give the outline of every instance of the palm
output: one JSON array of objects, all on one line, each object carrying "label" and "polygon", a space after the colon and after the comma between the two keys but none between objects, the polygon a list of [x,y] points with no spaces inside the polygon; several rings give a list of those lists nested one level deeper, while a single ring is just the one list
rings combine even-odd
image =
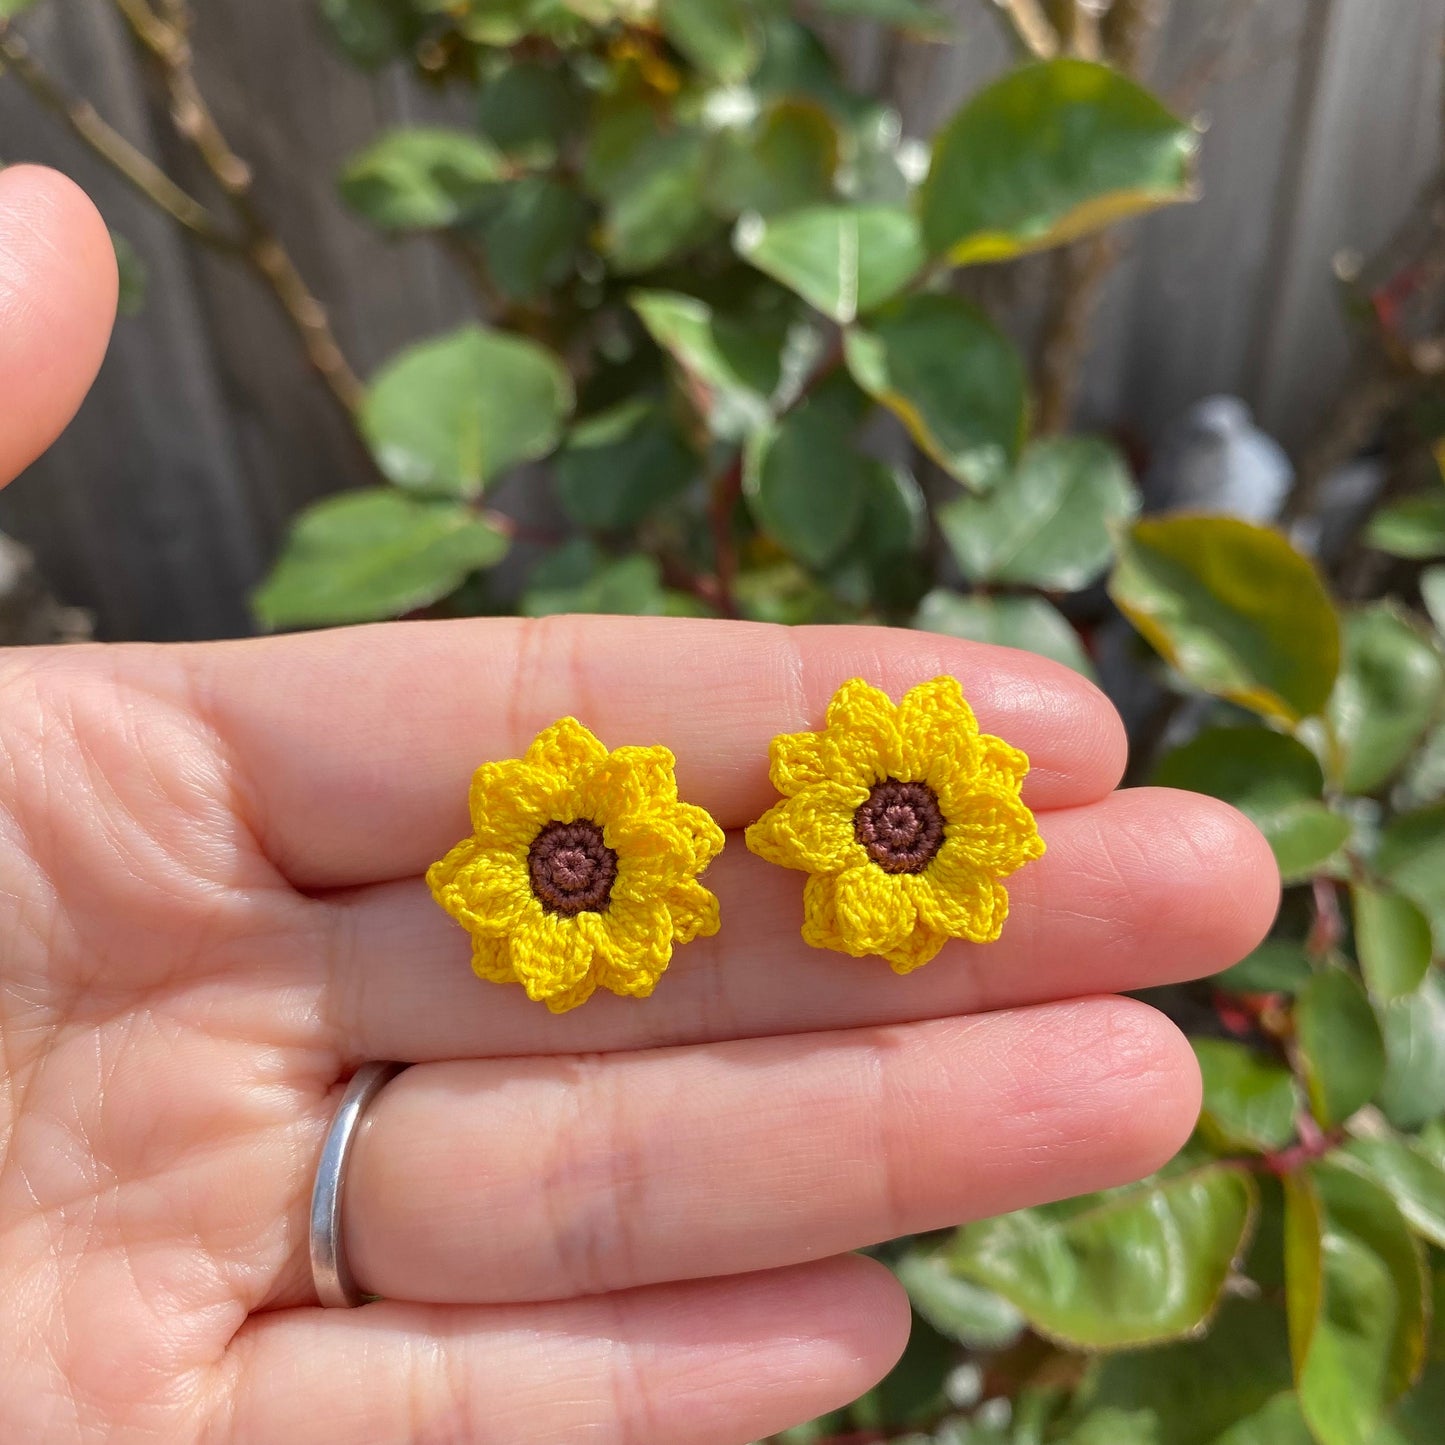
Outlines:
[{"label": "palm", "polygon": [[[1123,759],[1117,719],[1075,675],[1032,658],[918,635],[597,620],[411,625],[242,645],[15,653],[1,660],[0,1287],[0,1438],[28,1441],[571,1441],[582,1438],[737,1445],[842,1402],[888,1368],[908,1320],[889,1276],[844,1252],[880,1239],[1122,1181],[1159,1165],[1190,1130],[1198,1087],[1187,1045],[1157,1014],[1106,994],[1210,971],[1244,953],[1267,924],[1276,888],[1263,840],[1227,808],[1178,795],[1111,793]],[[986,726],[1028,750],[1036,766],[1025,787],[1050,851],[1018,876],[1004,939],[984,949],[955,944],[909,979],[801,944],[801,879],[749,856],[734,835],[768,806],[767,739],[812,724],[839,681],[863,673],[894,694],[938,672],[958,675]],[[470,974],[467,940],[428,899],[420,875],[465,829],[465,779],[479,760],[516,755],[534,730],[572,711],[610,744],[665,742],[677,752],[682,791],[735,833],[708,880],[722,900],[723,933],[683,949],[651,1001],[600,997],[561,1019]],[[0,354],[0,392],[26,402],[0,430],[0,469],[17,470],[65,417],[102,345],[109,285],[94,217],[53,178],[13,171],[0,178],[0,232],[7,189],[51,188],[60,236],[0,244],[68,302],[67,318]],[[304,1252],[307,1200],[319,1146],[343,1079],[370,1057],[418,1063],[376,1100],[352,1164],[344,1241],[361,1284],[387,1300],[351,1313],[316,1309]],[[64,346],[70,368],[36,367],[36,349]]]}]

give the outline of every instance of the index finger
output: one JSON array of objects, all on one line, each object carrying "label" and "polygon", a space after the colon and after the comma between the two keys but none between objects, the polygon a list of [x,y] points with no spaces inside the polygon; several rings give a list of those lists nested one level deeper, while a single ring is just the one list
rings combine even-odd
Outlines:
[{"label": "index finger", "polygon": [[709,620],[561,617],[400,623],[183,650],[191,688],[239,772],[247,820],[275,865],[299,888],[320,889],[415,876],[468,830],[466,798],[470,773],[483,761],[520,755],[536,733],[562,715],[576,715],[609,746],[662,743],[675,752],[681,796],[708,809],[725,829],[747,825],[769,807],[768,744],[774,734],[819,727],[831,693],[849,677],[862,676],[895,696],[941,673],[958,677],[983,726],[1028,753],[1033,764],[1024,795],[1034,808],[1073,806],[1097,800],[1118,784],[1127,751],[1122,726],[1108,700],[1079,674],[1031,654],[917,632],[870,627],[790,628]]}]

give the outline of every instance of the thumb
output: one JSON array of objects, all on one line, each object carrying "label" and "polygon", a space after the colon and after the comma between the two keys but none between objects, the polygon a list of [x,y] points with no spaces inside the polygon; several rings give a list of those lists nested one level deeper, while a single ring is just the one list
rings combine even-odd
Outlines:
[{"label": "thumb", "polygon": [[32,166],[15,166],[0,173],[0,486],[14,477],[53,442],[79,407],[103,360],[115,314],[117,281],[114,252],[107,229],[93,205],[75,184],[56,172]]}]

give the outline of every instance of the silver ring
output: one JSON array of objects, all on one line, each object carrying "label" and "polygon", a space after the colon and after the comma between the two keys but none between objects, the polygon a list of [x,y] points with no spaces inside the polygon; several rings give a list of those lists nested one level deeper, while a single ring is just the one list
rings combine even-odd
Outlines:
[{"label": "silver ring", "polygon": [[366,1110],[381,1089],[407,1065],[391,1062],[369,1062],[360,1067],[347,1085],[323,1145],[312,1194],[309,1233],[310,1260],[314,1286],[322,1307],[349,1308],[364,1304],[370,1297],[359,1289],[347,1262],[341,1236],[341,1205],[351,1150]]}]

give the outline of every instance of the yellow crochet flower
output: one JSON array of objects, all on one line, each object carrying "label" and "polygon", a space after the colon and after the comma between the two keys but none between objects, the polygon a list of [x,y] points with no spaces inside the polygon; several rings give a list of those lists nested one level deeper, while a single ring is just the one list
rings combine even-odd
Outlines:
[{"label": "yellow crochet flower", "polygon": [[664,747],[622,747],[610,752],[584,725],[569,716],[540,733],[523,758],[484,764],[476,771],[469,794],[473,833],[428,870],[427,881],[438,903],[473,935],[473,968],[482,979],[522,985],[530,997],[559,1014],[584,1003],[599,986],[623,996],[647,997],[670,962],[674,945],[718,932],[718,899],[695,880],[724,846],[724,834],[705,810],[678,801],[673,754]]},{"label": "yellow crochet flower", "polygon": [[1033,815],[1019,797],[1028,757],[998,738],[982,733],[956,679],[941,677],[911,689],[896,708],[885,694],[858,678],[843,684],[828,707],[825,730],[777,736],[771,744],[771,781],[784,798],[747,830],[747,847],[765,860],[807,872],[803,937],[808,944],[854,955],[882,955],[898,973],[907,973],[931,960],[951,936],[985,944],[998,939],[1008,912],[1008,895],[1000,881],[1045,851]]}]

